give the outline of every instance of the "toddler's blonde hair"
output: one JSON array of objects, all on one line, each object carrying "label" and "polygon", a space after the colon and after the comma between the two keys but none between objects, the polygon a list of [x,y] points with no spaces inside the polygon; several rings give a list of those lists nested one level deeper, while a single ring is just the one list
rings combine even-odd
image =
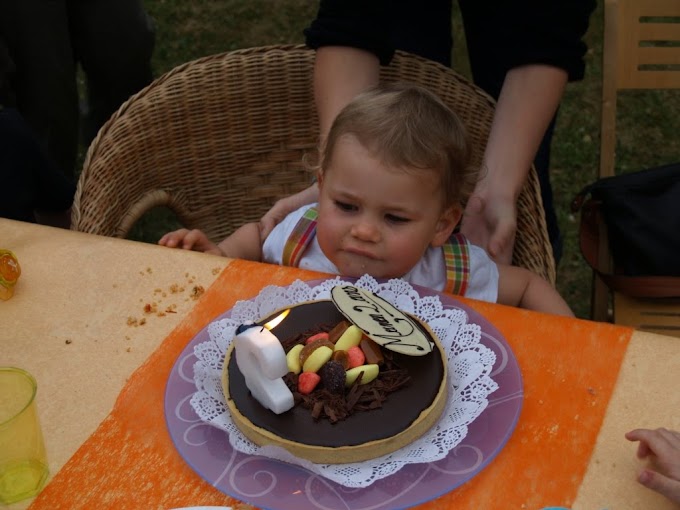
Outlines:
[{"label": "toddler's blonde hair", "polygon": [[466,130],[458,116],[433,93],[422,87],[410,84],[397,83],[373,88],[357,96],[337,116],[321,149],[320,169],[323,173],[329,167],[337,141],[343,136],[352,135],[374,156],[390,166],[406,169],[419,169],[438,172],[443,193],[445,207],[464,205],[472,192],[477,178],[477,171],[471,167],[471,151]]}]

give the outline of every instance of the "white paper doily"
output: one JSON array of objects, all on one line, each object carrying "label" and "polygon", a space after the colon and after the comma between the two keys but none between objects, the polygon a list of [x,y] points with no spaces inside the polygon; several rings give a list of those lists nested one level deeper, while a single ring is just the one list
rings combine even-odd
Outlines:
[{"label": "white paper doily", "polygon": [[[444,309],[437,296],[421,296],[408,282],[396,279],[381,283],[366,275],[355,282],[344,281],[340,276],[312,286],[299,280],[286,287],[266,286],[255,299],[236,302],[229,318],[216,321],[209,325],[208,330],[210,340],[196,345],[194,352],[198,360],[194,366],[194,379],[197,389],[190,402],[200,419],[228,433],[230,443],[234,449],[245,454],[265,456],[301,466],[310,471],[347,487],[366,487],[378,480],[393,474],[406,464],[430,462],[442,459],[466,437],[468,425],[481,414],[488,404],[488,395],[499,387],[490,377],[496,354],[480,343],[481,330],[479,325],[468,322],[467,314],[459,309]],[[425,321],[439,338],[447,355],[449,372],[448,403],[438,423],[419,439],[399,450],[388,455],[357,463],[321,465],[298,458],[281,448],[272,446],[259,447],[243,436],[231,419],[221,385],[221,376],[225,355],[239,325],[250,320],[256,321],[284,307],[307,301],[330,299],[330,290],[334,285],[351,284],[371,291],[390,302],[403,311],[410,313]]]}]

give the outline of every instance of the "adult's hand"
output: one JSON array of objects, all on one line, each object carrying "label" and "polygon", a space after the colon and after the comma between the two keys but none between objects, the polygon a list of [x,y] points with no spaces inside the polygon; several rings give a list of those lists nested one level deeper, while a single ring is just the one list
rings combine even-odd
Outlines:
[{"label": "adult's hand", "polygon": [[499,263],[510,264],[512,260],[517,220],[516,205],[513,197],[494,197],[481,191],[479,194],[473,194],[468,201],[462,220],[461,231],[472,243],[482,247],[486,250],[492,259]]},{"label": "adult's hand", "polygon": [[638,477],[638,481],[643,485],[663,495],[670,500],[676,503],[680,503],[680,432],[661,428],[655,430],[645,429],[636,429],[625,434],[625,438],[631,441],[639,441],[637,456],[642,459],[649,458],[652,462],[655,469],[649,467],[642,470]]},{"label": "adult's hand", "polygon": [[304,190],[293,195],[278,200],[266,214],[261,218],[259,223],[260,237],[261,241],[264,242],[275,226],[279,223],[290,213],[307,204],[314,202],[318,199],[318,185],[315,183]]},{"label": "adult's hand", "polygon": [[499,263],[511,263],[517,224],[517,208],[516,203],[526,179],[540,142],[557,108],[567,80],[567,73],[561,69],[545,65],[527,65],[511,69],[506,75],[496,108],[488,142],[485,150],[481,178],[468,202],[463,220],[462,231],[474,243],[486,249],[490,256]]}]

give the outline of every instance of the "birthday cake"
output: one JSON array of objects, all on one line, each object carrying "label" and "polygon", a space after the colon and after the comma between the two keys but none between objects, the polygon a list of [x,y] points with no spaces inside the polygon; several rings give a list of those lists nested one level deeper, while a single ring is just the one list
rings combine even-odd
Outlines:
[{"label": "birthday cake", "polygon": [[[305,302],[277,312],[257,322],[240,327],[226,355],[222,377],[222,385],[232,419],[244,436],[258,445],[276,445],[284,448],[296,456],[320,464],[359,462],[388,454],[414,441],[432,427],[440,417],[447,399],[447,362],[441,344],[427,325],[413,316],[404,314],[374,294],[351,286],[338,286],[333,289],[331,300]],[[337,365],[342,365],[342,385],[336,384]],[[283,317],[278,325],[271,325],[273,318]]]}]

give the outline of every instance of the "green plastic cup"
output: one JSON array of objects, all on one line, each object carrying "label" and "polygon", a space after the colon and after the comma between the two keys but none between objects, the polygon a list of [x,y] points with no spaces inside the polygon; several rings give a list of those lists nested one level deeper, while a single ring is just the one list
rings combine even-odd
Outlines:
[{"label": "green plastic cup", "polygon": [[11,504],[36,495],[42,488],[48,476],[47,460],[41,428],[38,418],[35,399],[37,388],[36,380],[26,370],[10,367],[0,367],[0,503]]}]

